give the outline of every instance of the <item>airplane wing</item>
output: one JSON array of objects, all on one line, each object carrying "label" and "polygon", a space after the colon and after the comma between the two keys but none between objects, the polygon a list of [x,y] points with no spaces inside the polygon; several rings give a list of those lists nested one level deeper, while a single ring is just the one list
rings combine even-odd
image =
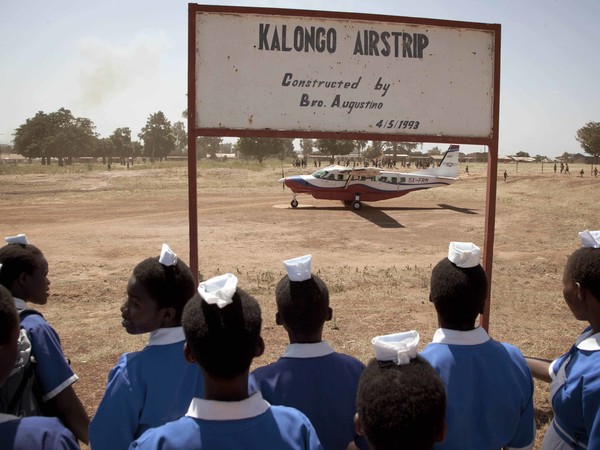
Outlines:
[{"label": "airplane wing", "polygon": [[381,169],[375,168],[365,167],[367,168],[360,168],[350,169],[349,171],[351,176],[352,176],[367,177],[365,178],[381,175],[379,174],[383,171]]}]

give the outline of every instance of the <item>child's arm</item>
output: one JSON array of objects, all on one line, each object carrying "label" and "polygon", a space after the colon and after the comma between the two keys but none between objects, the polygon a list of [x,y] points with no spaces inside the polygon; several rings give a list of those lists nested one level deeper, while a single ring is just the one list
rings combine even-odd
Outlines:
[{"label": "child's arm", "polygon": [[89,421],[89,417],[83,405],[71,385],[63,390],[52,399],[56,407],[58,415],[68,429],[69,428],[78,439],[86,444],[89,442],[88,433]]},{"label": "child's arm", "polygon": [[544,381],[550,383],[552,379],[549,372],[550,365],[552,361],[544,359],[531,357],[525,357],[526,362],[531,372],[533,377],[539,380]]},{"label": "child's arm", "polygon": [[131,372],[127,367],[127,354],[121,356],[118,363],[110,372],[106,389],[102,399],[90,423],[89,431],[91,448],[95,450],[111,450],[119,448],[127,448],[130,443],[135,440],[138,430],[140,417],[143,406],[144,393],[142,383],[128,379]]}]

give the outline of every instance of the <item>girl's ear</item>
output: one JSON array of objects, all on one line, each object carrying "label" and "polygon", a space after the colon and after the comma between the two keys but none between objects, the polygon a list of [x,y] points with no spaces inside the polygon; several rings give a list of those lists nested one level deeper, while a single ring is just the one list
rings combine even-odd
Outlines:
[{"label": "girl's ear", "polygon": [[162,308],[160,309],[161,319],[161,327],[166,327],[170,326],[175,325],[176,312],[174,307],[167,307],[166,308]]},{"label": "girl's ear", "polygon": [[440,431],[439,436],[437,436],[436,441],[437,442],[443,442],[444,438],[445,439],[447,432],[447,425],[445,419],[444,420],[443,425],[441,430]]},{"label": "girl's ear", "polygon": [[328,307],[327,315],[326,317],[326,321],[328,321],[332,320],[333,314],[332,308],[330,307]]},{"label": "girl's ear", "polygon": [[255,357],[259,357],[263,355],[265,348],[264,340],[263,339],[261,335],[258,342],[255,351]]},{"label": "girl's ear", "polygon": [[190,363],[196,363],[196,360],[188,345],[187,340],[184,344],[183,351],[185,360]]},{"label": "girl's ear", "polygon": [[15,282],[19,284],[21,288],[27,286],[27,281],[28,276],[27,272],[24,271],[20,273],[15,281]]},{"label": "girl's ear", "polygon": [[353,420],[356,434],[360,436],[363,436],[362,426],[361,423],[360,418],[358,413],[355,413]]},{"label": "girl's ear", "polygon": [[25,271],[20,273],[16,279],[15,278],[13,282],[9,289],[13,295],[27,301],[29,300],[28,287],[28,282],[29,274]]}]

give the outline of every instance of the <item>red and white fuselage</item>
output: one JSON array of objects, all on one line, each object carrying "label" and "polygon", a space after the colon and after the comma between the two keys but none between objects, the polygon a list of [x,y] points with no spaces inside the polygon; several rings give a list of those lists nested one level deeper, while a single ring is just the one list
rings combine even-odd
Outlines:
[{"label": "red and white fuselage", "polygon": [[299,175],[286,177],[278,180],[293,191],[295,197],[292,201],[292,207],[297,207],[296,194],[307,193],[318,199],[340,200],[353,205],[354,209],[360,209],[360,201],[374,202],[402,196],[414,191],[449,185],[458,180],[459,163],[458,159],[459,145],[451,145],[441,162],[439,166],[419,171],[407,173],[392,171],[374,167],[352,168],[336,165],[332,165],[318,170],[310,175]]}]

